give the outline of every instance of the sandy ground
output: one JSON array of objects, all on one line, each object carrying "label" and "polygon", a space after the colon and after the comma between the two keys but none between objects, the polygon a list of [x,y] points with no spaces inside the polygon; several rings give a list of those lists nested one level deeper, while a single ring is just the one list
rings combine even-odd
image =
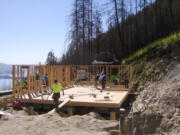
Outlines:
[{"label": "sandy ground", "polygon": [[80,116],[76,115],[71,117],[67,117],[67,118],[59,116],[59,114],[55,112],[53,112],[41,115],[33,116],[27,116],[24,111],[21,111],[7,110],[13,115],[9,116],[5,115],[1,117],[0,122],[0,135],[108,135],[109,130],[115,128],[113,127],[118,127],[118,121],[102,120],[97,119],[95,113],[90,113],[86,115]]}]

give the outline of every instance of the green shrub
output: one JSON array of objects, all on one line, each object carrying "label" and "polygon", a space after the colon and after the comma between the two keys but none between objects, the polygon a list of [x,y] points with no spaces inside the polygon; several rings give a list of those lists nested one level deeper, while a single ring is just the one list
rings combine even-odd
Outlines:
[{"label": "green shrub", "polygon": [[122,60],[122,64],[124,64],[137,58],[141,56],[151,50],[155,48],[158,48],[168,44],[176,42],[180,40],[180,32],[178,33],[173,34],[168,37],[161,39],[155,42],[150,44],[143,48],[137,51],[130,56]]}]

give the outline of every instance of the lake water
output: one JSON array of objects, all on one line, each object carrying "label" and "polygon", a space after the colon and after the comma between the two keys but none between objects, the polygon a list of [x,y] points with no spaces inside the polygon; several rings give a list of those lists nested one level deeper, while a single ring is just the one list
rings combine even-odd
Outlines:
[{"label": "lake water", "polygon": [[0,90],[8,90],[12,89],[12,79],[8,79],[0,78]]}]

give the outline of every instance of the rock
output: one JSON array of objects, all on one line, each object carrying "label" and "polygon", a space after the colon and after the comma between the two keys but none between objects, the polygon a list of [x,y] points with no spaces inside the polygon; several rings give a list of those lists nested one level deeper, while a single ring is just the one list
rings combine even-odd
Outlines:
[{"label": "rock", "polygon": [[156,68],[154,72],[157,74],[161,72],[159,68]]},{"label": "rock", "polygon": [[166,45],[164,46],[163,47],[164,50],[168,48],[168,45]]},{"label": "rock", "polygon": [[172,121],[165,118],[164,117],[162,121],[161,122],[161,126],[160,124],[161,129],[163,129],[166,133],[167,131],[168,130],[173,126],[173,122]]},{"label": "rock", "polygon": [[146,114],[145,117],[144,129],[143,129],[145,134],[148,134],[155,133],[157,128],[158,128],[161,122],[162,116],[161,116],[157,114],[149,113],[150,114]]},{"label": "rock", "polygon": [[145,69],[146,69],[151,65],[153,64],[150,62],[149,62],[145,65]]}]

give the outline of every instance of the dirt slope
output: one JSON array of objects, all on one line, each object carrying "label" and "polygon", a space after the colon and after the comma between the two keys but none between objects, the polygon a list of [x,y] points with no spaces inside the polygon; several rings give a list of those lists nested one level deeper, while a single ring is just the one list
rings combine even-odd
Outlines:
[{"label": "dirt slope", "polygon": [[138,67],[135,72],[136,74],[134,79],[137,84],[137,91],[138,95],[136,99],[133,103],[130,113],[124,122],[125,125],[128,125],[129,130],[126,129],[127,135],[133,134],[136,135],[180,135],[180,44],[171,44],[162,48],[158,48],[158,50],[153,50],[153,53],[147,54],[142,58],[131,63],[136,67]]},{"label": "dirt slope", "polygon": [[24,112],[23,111],[17,112],[14,111],[10,113],[14,114],[11,116],[3,116],[0,120],[0,135],[51,135],[107,135],[107,131],[112,128],[117,127],[118,123],[117,121],[112,121],[100,120],[96,119],[96,117],[95,113],[91,113],[86,115],[80,116],[74,116],[66,118],[63,118],[59,116],[56,112],[50,114],[46,114],[37,116],[25,116]]}]

